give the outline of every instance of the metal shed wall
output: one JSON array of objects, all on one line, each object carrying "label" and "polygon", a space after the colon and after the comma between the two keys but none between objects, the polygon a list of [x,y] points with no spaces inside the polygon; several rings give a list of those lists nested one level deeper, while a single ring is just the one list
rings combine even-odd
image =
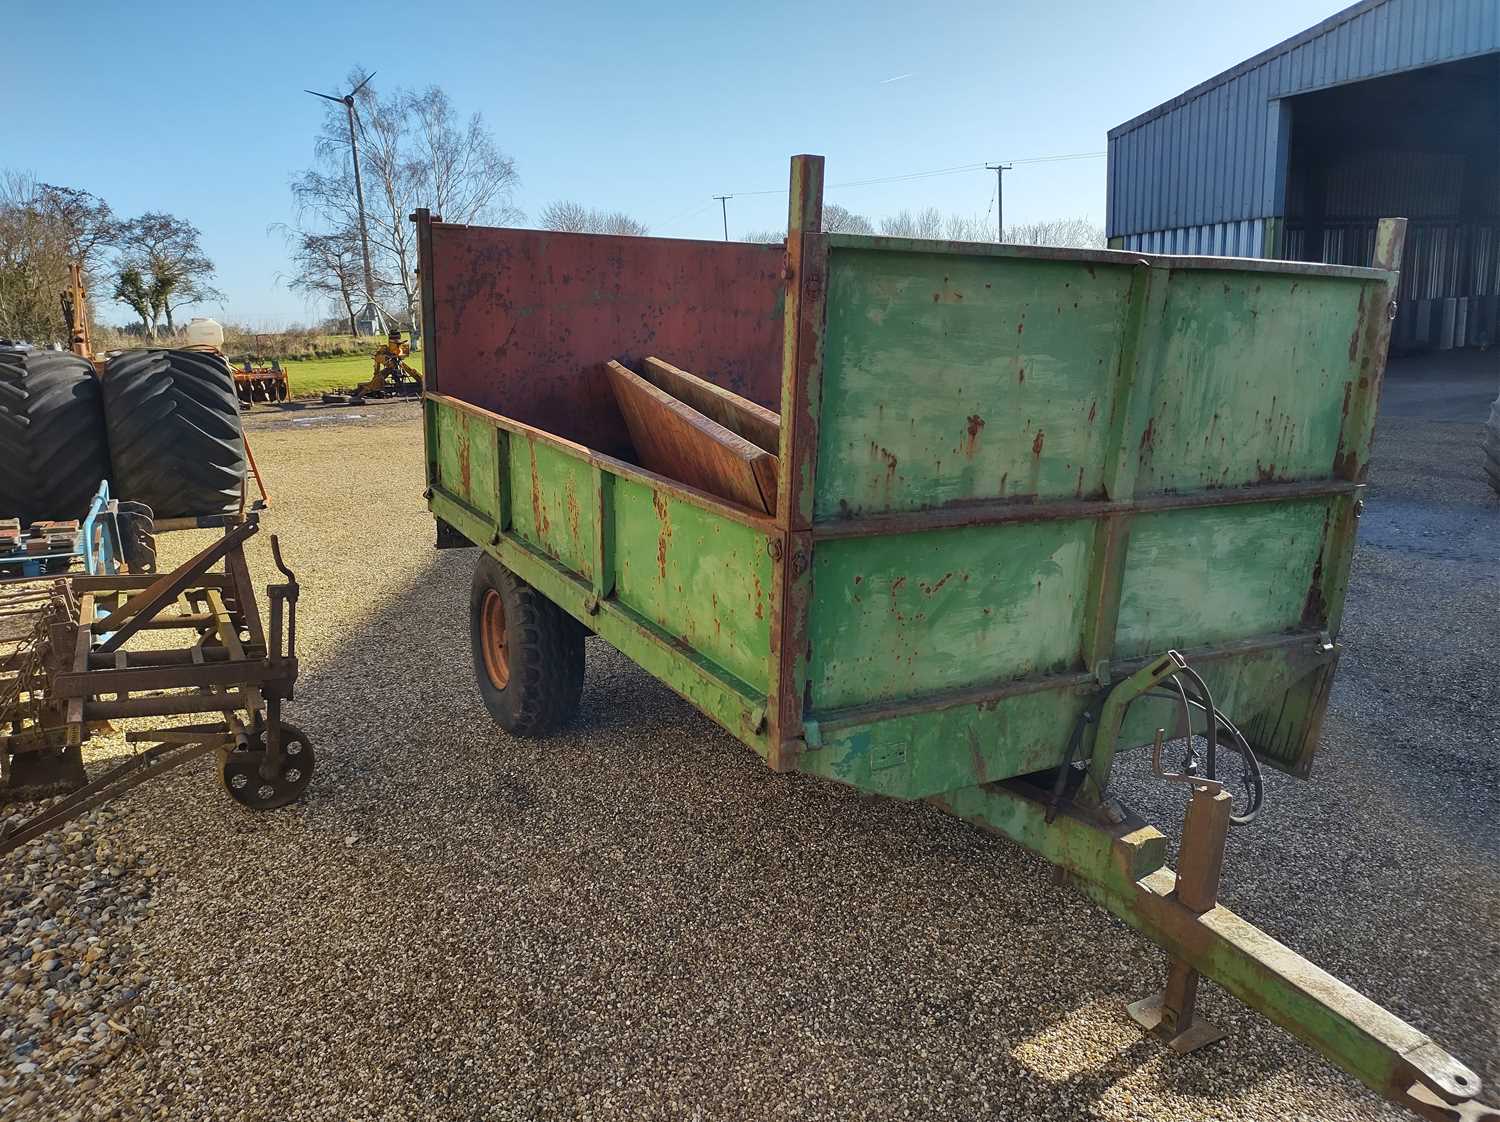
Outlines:
[{"label": "metal shed wall", "polygon": [[1147,251],[1262,256],[1268,243],[1268,221],[1284,215],[1289,116],[1279,98],[1500,51],[1500,0],[1362,0],[1338,14],[1109,131],[1106,232],[1123,248]]}]

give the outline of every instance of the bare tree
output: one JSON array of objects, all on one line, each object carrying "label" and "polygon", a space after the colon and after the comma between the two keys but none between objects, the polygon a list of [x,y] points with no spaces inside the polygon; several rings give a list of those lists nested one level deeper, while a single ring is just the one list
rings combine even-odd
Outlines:
[{"label": "bare tree", "polygon": [[824,206],[823,215],[823,231],[829,233],[875,234],[875,228],[869,219],[862,215],[852,212],[837,203]]},{"label": "bare tree", "polygon": [[520,182],[513,158],[499,151],[480,114],[474,113],[461,124],[444,90],[431,85],[419,93],[406,95],[406,109],[411,119],[414,155],[424,177],[419,191],[425,204],[447,221],[463,223],[512,224],[525,218],[522,212],[512,205],[512,194]]},{"label": "bare tree", "polygon": [[37,182],[30,173],[6,172],[0,176],[0,335],[43,343],[67,341],[67,331],[59,312],[58,296],[68,284],[68,266],[75,262],[83,266],[86,278],[97,271],[104,251],[115,239],[119,229],[106,202],[86,191]]},{"label": "bare tree", "polygon": [[895,215],[882,219],[880,225],[881,232],[886,236],[925,239],[938,239],[944,236],[945,221],[941,213],[936,207],[929,207],[914,213],[906,208]]},{"label": "bare tree", "polygon": [[1004,240],[1011,243],[1071,248],[1103,248],[1106,244],[1106,237],[1103,229],[1085,218],[1076,218],[1025,223],[1006,228]]},{"label": "bare tree", "polygon": [[200,246],[201,232],[190,222],[162,212],[149,212],[121,225],[118,235],[120,254],[117,270],[116,298],[134,308],[133,297],[121,293],[136,291],[134,283],[125,283],[127,273],[140,275],[139,295],[145,295],[151,315],[145,321],[152,335],[163,320],[168,333],[175,332],[174,312],[183,306],[223,299],[222,294],[209,283],[216,269]]},{"label": "bare tree", "polygon": [[950,241],[989,242],[994,240],[994,226],[986,216],[970,216],[954,214],[947,217],[944,228],[944,236]]},{"label": "bare tree", "polygon": [[648,226],[619,211],[606,212],[584,206],[571,199],[548,204],[539,217],[539,227],[543,229],[564,232],[599,233],[620,235],[643,236],[648,233]]},{"label": "bare tree", "polygon": [[[408,218],[417,207],[426,207],[450,222],[515,222],[522,217],[511,201],[519,179],[513,160],[501,151],[478,113],[461,122],[445,93],[435,85],[417,93],[399,89],[382,98],[372,84],[366,84],[355,97],[358,137],[377,301],[399,303],[408,322],[419,318],[415,232]],[[353,170],[348,147],[347,118],[341,107],[330,105],[315,145],[317,165],[296,177],[291,188],[299,209],[299,232],[321,236],[332,230],[357,229],[358,216]],[[368,73],[357,68],[349,77],[351,86],[364,81]]]},{"label": "bare tree", "polygon": [[[880,220],[880,232],[888,236],[921,239],[946,239],[955,241],[994,242],[995,232],[992,219],[985,216],[945,215],[934,206],[916,212],[906,209]],[[1019,224],[1006,228],[1004,242],[1070,248],[1101,248],[1107,243],[1103,229],[1084,217]],[[836,205],[824,208],[824,229],[828,232],[874,233],[869,220]],[[747,233],[742,239],[749,242],[778,243],[784,240],[784,233],[775,229]]]},{"label": "bare tree", "polygon": [[317,234],[282,227],[292,245],[293,274],[287,281],[288,287],[312,297],[320,297],[340,310],[343,325],[352,334],[356,333],[356,317],[363,304],[363,285],[361,255],[358,230],[349,228],[326,234]]}]

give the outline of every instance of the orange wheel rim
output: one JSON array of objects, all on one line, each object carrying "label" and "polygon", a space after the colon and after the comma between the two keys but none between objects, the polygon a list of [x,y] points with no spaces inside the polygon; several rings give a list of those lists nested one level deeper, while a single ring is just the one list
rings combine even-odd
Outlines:
[{"label": "orange wheel rim", "polygon": [[506,637],[506,620],[503,601],[498,591],[489,588],[485,594],[481,607],[481,644],[483,660],[487,676],[496,688],[503,689],[507,686],[509,678],[509,661]]}]

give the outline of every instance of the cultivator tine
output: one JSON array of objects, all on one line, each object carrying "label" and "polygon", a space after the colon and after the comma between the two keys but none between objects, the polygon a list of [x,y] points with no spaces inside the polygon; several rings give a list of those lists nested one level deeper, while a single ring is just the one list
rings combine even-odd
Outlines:
[{"label": "cultivator tine", "polygon": [[0,855],[4,855],[146,781],[189,761],[222,744],[224,736],[222,728],[198,729],[192,742],[160,743],[139,753],[23,823],[13,831],[0,836]]}]

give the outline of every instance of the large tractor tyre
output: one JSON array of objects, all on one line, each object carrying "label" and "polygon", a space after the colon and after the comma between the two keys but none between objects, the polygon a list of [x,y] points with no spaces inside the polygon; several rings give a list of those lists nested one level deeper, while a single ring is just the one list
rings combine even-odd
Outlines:
[{"label": "large tractor tyre", "polygon": [[240,508],[246,473],[246,453],[235,382],[226,361],[216,355],[190,350],[148,350],[122,353],[109,361],[103,379],[104,413],[113,468],[113,491],[122,498],[147,505],[158,520],[234,512]]},{"label": "large tractor tyre", "polygon": [[474,668],[482,699],[493,719],[509,732],[523,737],[543,737],[555,731],[572,718],[578,709],[584,677],[584,629],[569,615],[487,554],[481,554],[471,585],[471,634]]},{"label": "large tractor tyre", "polygon": [[1482,444],[1484,459],[1484,468],[1491,487],[1500,495],[1500,397],[1491,406],[1490,415],[1483,431]]},{"label": "large tractor tyre", "polygon": [[24,525],[37,520],[81,518],[85,515],[103,479],[109,474],[109,460],[98,380],[89,361],[68,352],[29,350],[0,350],[0,518],[19,518]]}]

